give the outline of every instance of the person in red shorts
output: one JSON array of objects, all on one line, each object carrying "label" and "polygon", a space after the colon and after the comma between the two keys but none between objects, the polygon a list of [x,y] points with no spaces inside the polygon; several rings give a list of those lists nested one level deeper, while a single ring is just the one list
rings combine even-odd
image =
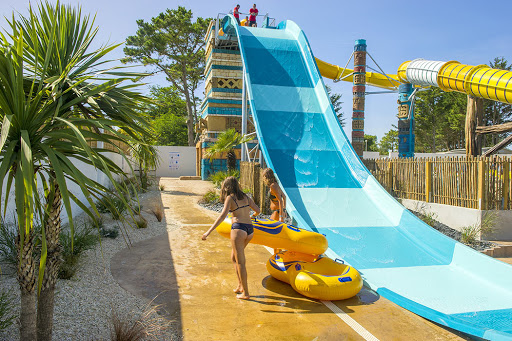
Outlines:
[{"label": "person in red shorts", "polygon": [[237,4],[233,11],[233,15],[236,19],[238,23],[239,27],[241,24],[239,18],[239,10],[240,6],[241,5]]},{"label": "person in red shorts", "polygon": [[256,8],[256,4],[253,4],[253,8],[250,9],[249,26],[252,27],[257,27],[256,21],[256,17],[258,14],[258,9]]}]

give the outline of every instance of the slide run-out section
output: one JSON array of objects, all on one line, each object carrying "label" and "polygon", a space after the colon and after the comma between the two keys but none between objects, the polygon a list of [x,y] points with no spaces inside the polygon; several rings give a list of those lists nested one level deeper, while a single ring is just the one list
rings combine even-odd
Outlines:
[{"label": "slide run-out section", "polygon": [[353,150],[336,117],[305,35],[293,21],[284,21],[275,28],[249,28],[233,25],[234,17],[226,16],[223,22],[223,31],[238,37],[244,68],[251,111],[255,122],[258,136],[265,158],[278,177],[288,198],[288,208],[300,226],[326,235],[329,243],[329,256],[342,258],[359,270],[368,285],[384,297],[413,312],[443,325],[483,338],[497,340],[512,339],[512,267],[481,254],[443,235],[422,222],[393,199],[366,169]]}]

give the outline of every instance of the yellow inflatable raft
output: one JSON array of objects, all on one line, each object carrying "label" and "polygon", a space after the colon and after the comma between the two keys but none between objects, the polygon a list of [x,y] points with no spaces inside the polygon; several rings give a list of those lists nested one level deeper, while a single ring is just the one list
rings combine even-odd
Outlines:
[{"label": "yellow inflatable raft", "polygon": [[[266,219],[253,219],[254,235],[250,243],[264,245],[276,249],[284,249],[297,252],[315,255],[323,254],[328,249],[328,243],[326,237],[321,234],[299,228],[277,221]],[[228,216],[216,229],[223,237],[230,238],[231,224],[231,216]]]},{"label": "yellow inflatable raft", "polygon": [[270,258],[267,264],[267,269],[272,276],[279,280],[290,284],[298,293],[311,298],[323,300],[343,300],[354,296],[361,290],[363,283],[362,279],[358,271],[352,267],[343,263],[342,261],[334,260],[324,256],[316,257],[311,255],[287,251],[281,251]]},{"label": "yellow inflatable raft", "polygon": [[[267,264],[267,269],[272,276],[281,281],[291,284],[296,291],[305,296],[316,299],[325,300],[340,300],[349,298],[357,294],[362,287],[362,280],[357,270],[349,266],[321,255],[328,249],[328,243],[326,237],[321,234],[303,229],[277,221],[265,219],[253,219],[254,235],[250,243],[264,245],[276,249],[288,251],[280,251],[270,258]],[[231,227],[231,216],[228,216],[216,229],[223,236],[230,239]]]}]

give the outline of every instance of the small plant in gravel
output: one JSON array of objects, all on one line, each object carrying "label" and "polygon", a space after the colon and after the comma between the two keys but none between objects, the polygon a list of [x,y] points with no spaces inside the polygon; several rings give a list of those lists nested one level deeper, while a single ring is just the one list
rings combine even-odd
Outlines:
[{"label": "small plant in gravel", "polygon": [[419,216],[420,219],[427,224],[432,227],[434,227],[436,223],[437,215],[436,213],[428,212],[421,212]]},{"label": "small plant in gravel", "polygon": [[127,202],[128,199],[109,193],[104,196],[96,205],[99,213],[109,213],[114,220],[118,220],[122,217],[120,216],[128,209]]},{"label": "small plant in gravel", "polygon": [[105,238],[109,238],[114,239],[118,237],[119,233],[119,229],[116,227],[109,228],[103,227],[104,228],[100,229],[100,235]]},{"label": "small plant in gravel", "polygon": [[147,228],[148,224],[147,220],[143,218],[143,217],[139,215],[140,216],[136,216],[134,220],[137,228],[141,229],[142,228]]},{"label": "small plant in gravel", "polygon": [[482,234],[493,234],[497,221],[497,213],[489,211],[483,215],[480,225],[476,224],[468,226],[462,227],[461,232],[461,237],[460,241],[465,244],[471,245],[477,242]]},{"label": "small plant in gravel", "polygon": [[468,245],[474,244],[479,238],[480,229],[479,229],[478,225],[474,225],[466,226],[461,228],[461,233],[460,242],[461,242]]},{"label": "small plant in gravel", "polygon": [[112,311],[110,333],[110,341],[139,341],[151,339],[158,340],[158,336],[168,327],[169,323],[159,317],[156,311],[160,306],[154,306],[152,307],[148,306],[136,319],[130,318],[121,318],[113,308]]},{"label": "small plant in gravel", "polygon": [[219,196],[215,190],[210,190],[205,194],[203,196],[199,202],[202,204],[214,204],[219,202]]},{"label": "small plant in gravel", "polygon": [[99,231],[100,236],[102,237],[114,239],[119,235],[119,230],[116,226],[112,227],[107,227],[104,225],[104,221],[102,216],[98,216],[95,220],[89,220],[89,224],[96,230]]},{"label": "small plant in gravel", "polygon": [[164,191],[165,189],[165,185],[164,184],[160,184],[159,187],[160,191]]},{"label": "small plant in gravel", "polygon": [[1,292],[0,295],[0,330],[5,330],[13,323],[16,316],[13,312],[14,303],[12,297],[6,292]]},{"label": "small plant in gravel", "polygon": [[233,170],[231,171],[219,171],[213,174],[209,177],[209,180],[213,182],[213,184],[216,188],[220,189],[222,183],[227,177],[232,176],[236,177],[238,179],[240,178],[240,174],[238,170]]},{"label": "small plant in gravel", "polygon": [[[63,231],[60,236],[61,252],[62,259],[63,261],[59,269],[59,273],[58,277],[62,279],[69,279],[73,277],[78,267],[78,261],[83,252],[93,248],[97,243],[99,241],[98,236],[94,231],[93,227],[84,223],[81,228],[76,228],[72,238],[70,231]],[[73,241],[73,247],[71,246]]]},{"label": "small plant in gravel", "polygon": [[161,222],[163,218],[164,214],[162,205],[156,205],[151,208],[151,212],[154,214],[158,221],[159,222]]}]

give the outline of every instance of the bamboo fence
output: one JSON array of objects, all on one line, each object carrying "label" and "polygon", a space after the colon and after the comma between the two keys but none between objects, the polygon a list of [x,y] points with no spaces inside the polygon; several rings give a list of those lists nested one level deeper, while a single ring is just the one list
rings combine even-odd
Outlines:
[{"label": "bamboo fence", "polygon": [[[394,197],[402,199],[410,199],[441,204],[485,210],[507,210],[511,209],[510,199],[511,195],[511,158],[494,156],[492,157],[455,157],[433,158],[365,159],[362,161],[379,183]],[[268,212],[267,188],[262,181],[260,165],[258,163],[242,162],[240,169],[242,187],[252,193],[255,201],[266,212]]]},{"label": "bamboo fence", "polygon": [[254,201],[261,209],[263,214],[267,214],[270,213],[270,201],[267,194],[269,189],[263,182],[263,177],[261,176],[262,170],[259,163],[249,162],[240,162],[240,183],[242,187],[245,191],[249,191],[253,196]]},{"label": "bamboo fence", "polygon": [[488,158],[482,157],[409,158],[405,159],[376,159],[362,160],[368,169],[387,191],[397,198],[409,199],[455,206],[487,210],[491,209],[504,210],[511,209],[510,200],[511,158],[494,156]]}]

